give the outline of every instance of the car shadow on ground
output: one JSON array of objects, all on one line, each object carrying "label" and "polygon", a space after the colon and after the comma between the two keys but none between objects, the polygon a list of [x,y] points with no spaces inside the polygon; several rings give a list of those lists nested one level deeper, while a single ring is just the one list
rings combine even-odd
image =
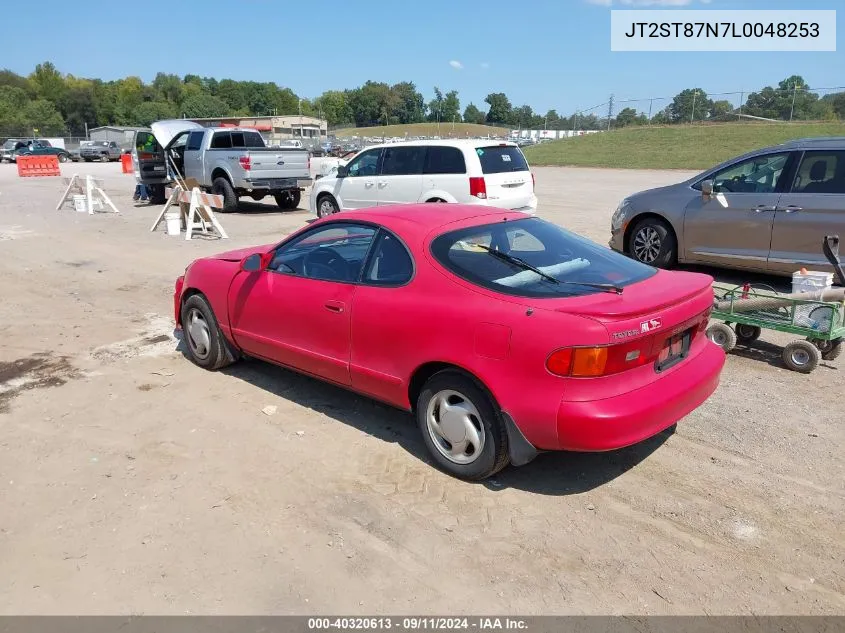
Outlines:
[{"label": "car shadow on ground", "polygon": [[[414,459],[424,462],[429,468],[436,468],[430,459],[414,418],[411,414],[380,403],[341,388],[259,360],[248,359],[222,369],[222,373],[260,388],[274,395],[327,416],[382,441],[398,444]],[[645,459],[661,446],[671,434],[672,429],[632,447],[604,453],[587,453],[553,452],[541,454],[532,462],[519,468],[509,467],[492,478],[482,482],[466,484],[483,486],[492,491],[499,491],[510,488],[544,495],[567,495],[583,493],[606,483],[621,475]],[[176,350],[187,356],[185,344],[181,339]],[[256,402],[255,407],[260,410],[260,402]]]}]

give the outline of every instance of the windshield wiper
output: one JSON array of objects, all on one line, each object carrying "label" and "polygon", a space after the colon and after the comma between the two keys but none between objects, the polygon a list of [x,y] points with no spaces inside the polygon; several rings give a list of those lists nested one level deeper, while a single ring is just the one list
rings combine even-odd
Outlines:
[{"label": "windshield wiper", "polygon": [[495,257],[515,265],[526,270],[528,270],[553,283],[559,284],[561,281],[530,264],[521,258],[505,253],[482,244],[473,244],[476,246],[486,251]]},{"label": "windshield wiper", "polygon": [[546,273],[522,259],[517,257],[482,244],[474,244],[478,247],[486,251],[495,257],[513,264],[526,270],[528,270],[551,282],[557,284],[578,285],[595,288],[606,292],[610,292],[621,295],[623,291],[622,287],[613,284],[564,280],[560,280]]}]

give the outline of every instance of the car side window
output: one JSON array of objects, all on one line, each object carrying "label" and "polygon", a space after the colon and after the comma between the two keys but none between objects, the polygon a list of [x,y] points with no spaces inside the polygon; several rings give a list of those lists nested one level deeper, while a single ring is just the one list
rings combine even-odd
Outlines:
[{"label": "car side window", "polygon": [[379,234],[363,278],[364,282],[371,285],[399,285],[407,283],[413,276],[414,268],[413,261],[408,251],[398,238],[383,229]]},{"label": "car side window", "polygon": [[387,176],[410,175],[417,175],[422,174],[425,151],[424,147],[403,146],[405,147],[389,147],[384,149],[384,157],[382,162],[381,175]]},{"label": "car side window", "polygon": [[348,166],[347,175],[351,177],[370,177],[378,175],[378,164],[381,153],[381,149],[375,149],[364,152],[351,161]]},{"label": "car side window", "polygon": [[186,149],[190,151],[195,151],[200,149],[204,135],[204,131],[194,131],[189,134],[188,143],[187,141]]},{"label": "car side window", "polygon": [[442,146],[428,146],[427,151],[424,173],[429,175],[438,174],[466,174],[466,166],[463,154],[458,148]]},{"label": "car side window", "polygon": [[269,267],[271,271],[325,281],[350,282],[357,282],[377,229],[370,226],[343,222],[337,222],[322,226],[280,246],[276,251]]},{"label": "car side window", "polygon": [[792,184],[792,193],[816,193],[845,194],[845,151],[831,151],[808,151],[804,154]]},{"label": "car side window", "polygon": [[228,132],[215,132],[211,142],[211,149],[227,149],[232,147],[232,143],[231,134]]},{"label": "car side window", "polygon": [[712,176],[714,193],[772,193],[776,191],[779,180],[789,157],[789,152],[757,156],[737,163],[718,172]]}]

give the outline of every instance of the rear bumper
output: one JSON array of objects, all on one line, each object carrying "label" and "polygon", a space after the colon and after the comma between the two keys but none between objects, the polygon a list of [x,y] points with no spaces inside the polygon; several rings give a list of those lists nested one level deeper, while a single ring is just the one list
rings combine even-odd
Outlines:
[{"label": "rear bumper", "polygon": [[512,201],[496,199],[484,199],[472,198],[469,203],[489,207],[497,207],[530,214],[535,214],[538,206],[538,200],[536,195],[532,195],[530,199],[524,203],[514,204]]},{"label": "rear bumper", "polygon": [[312,184],[312,179],[309,177],[307,178],[262,179],[261,178],[251,179],[244,179],[242,183],[243,188],[253,190],[287,190],[296,189],[301,190]]},{"label": "rear bumper", "polygon": [[560,450],[585,451],[607,451],[635,444],[663,431],[700,406],[717,388],[726,357],[721,348],[707,341],[699,354],[691,357],[665,376],[642,388],[606,399],[574,402],[565,400],[561,402],[557,416],[557,426]]}]

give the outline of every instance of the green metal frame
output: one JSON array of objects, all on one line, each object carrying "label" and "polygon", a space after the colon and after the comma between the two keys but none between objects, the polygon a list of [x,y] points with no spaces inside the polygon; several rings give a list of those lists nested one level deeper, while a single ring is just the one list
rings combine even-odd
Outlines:
[{"label": "green metal frame", "polygon": [[[831,341],[845,337],[845,302],[840,303],[789,299],[777,294],[752,290],[744,291],[742,287],[726,287],[714,284],[713,288],[718,301],[732,301],[729,310],[718,310],[714,308],[710,318],[731,323],[739,323],[798,335],[804,337],[824,341]],[[831,309],[832,316],[830,328],[827,332],[795,324],[798,308],[826,308]],[[748,298],[773,298],[785,300],[789,305],[777,309],[777,313],[770,310],[764,310],[752,312],[733,312],[734,301],[741,302],[743,294],[747,294]]]}]

